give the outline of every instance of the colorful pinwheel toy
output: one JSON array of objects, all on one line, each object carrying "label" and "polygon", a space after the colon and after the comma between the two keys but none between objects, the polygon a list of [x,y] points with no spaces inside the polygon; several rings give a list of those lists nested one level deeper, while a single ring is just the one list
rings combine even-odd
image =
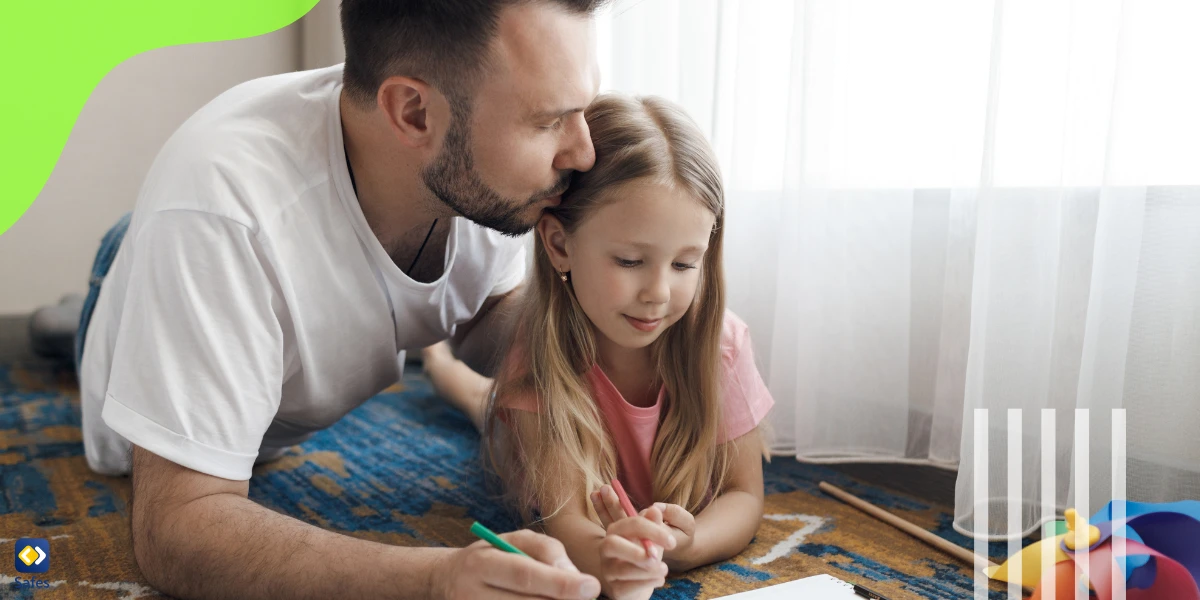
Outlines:
[{"label": "colorful pinwheel toy", "polygon": [[[1122,519],[1114,520],[1114,502],[1092,516],[1090,523],[1071,509],[1065,512],[1066,521],[1055,523],[1054,534],[1026,547],[1019,553],[1020,561],[1011,556],[1003,565],[988,568],[985,573],[992,579],[1018,583],[1034,590],[1030,600],[1074,600],[1076,587],[1086,587],[1090,596],[1099,600],[1112,600],[1114,569],[1119,573],[1117,582],[1124,580],[1127,600],[1200,600],[1200,500],[1168,503],[1123,502],[1125,513]],[[1044,564],[1054,573],[1053,586],[1049,582]]]}]

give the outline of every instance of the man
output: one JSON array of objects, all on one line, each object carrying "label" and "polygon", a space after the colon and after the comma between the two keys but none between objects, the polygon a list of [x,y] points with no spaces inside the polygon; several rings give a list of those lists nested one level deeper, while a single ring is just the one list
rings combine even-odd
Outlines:
[{"label": "man", "polygon": [[521,281],[525,260],[519,235],[531,229],[544,208],[556,204],[572,172],[591,168],[595,158],[582,112],[599,90],[591,17],[599,0],[342,0],[345,66],[258,79],[233,88],[197,112],[167,142],[149,172],[131,220],[111,233],[98,257],[91,301],[84,312],[81,370],[84,441],[89,466],[102,473],[133,473],[132,529],[136,562],[152,585],[179,597],[592,598],[601,590],[596,579],[578,573],[557,541],[524,530],[507,538],[537,560],[502,553],[481,543],[464,549],[398,548],[337,535],[273,512],[246,499],[251,468],[335,421],[398,378],[402,352],[454,337],[460,355],[477,365],[487,362],[497,314]]}]

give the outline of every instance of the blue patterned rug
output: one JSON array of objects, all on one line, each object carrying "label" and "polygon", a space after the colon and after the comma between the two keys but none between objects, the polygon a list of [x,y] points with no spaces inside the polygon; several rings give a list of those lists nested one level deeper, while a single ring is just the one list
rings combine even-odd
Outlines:
[{"label": "blue patterned rug", "polygon": [[[327,529],[370,540],[399,545],[463,546],[476,540],[467,530],[475,519],[501,532],[518,527],[518,520],[497,505],[483,488],[478,456],[479,439],[465,418],[436,399],[421,374],[410,372],[402,383],[374,398],[333,426],[273,463],[257,468],[250,484],[250,498],[269,507]],[[0,365],[0,557],[0,598],[134,598],[158,596],[142,580],[131,555],[128,526],[129,479],[96,475],[86,468],[80,438],[77,387],[70,368],[41,365]],[[965,547],[971,544],[951,529],[951,510],[852,479],[831,469],[779,458],[765,467],[766,514],[754,542],[738,558],[671,578],[655,599],[708,599],[821,573],[861,583],[896,600],[923,598],[950,600],[971,597],[971,571],[957,561],[821,493],[816,484],[825,480]],[[7,557],[22,536],[49,539],[53,567],[43,576],[54,587],[40,590],[19,587],[14,564]],[[1003,558],[1007,548],[994,543],[992,557]],[[1004,598],[1001,588],[993,587],[991,599]]]}]

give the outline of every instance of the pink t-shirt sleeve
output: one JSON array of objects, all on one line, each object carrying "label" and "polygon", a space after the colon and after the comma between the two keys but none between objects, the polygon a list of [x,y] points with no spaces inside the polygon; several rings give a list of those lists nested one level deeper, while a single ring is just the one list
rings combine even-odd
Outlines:
[{"label": "pink t-shirt sleeve", "polygon": [[722,335],[722,352],[721,361],[724,410],[724,434],[720,439],[721,443],[735,440],[755,429],[775,403],[755,364],[751,340],[747,325],[730,311],[726,311]]}]

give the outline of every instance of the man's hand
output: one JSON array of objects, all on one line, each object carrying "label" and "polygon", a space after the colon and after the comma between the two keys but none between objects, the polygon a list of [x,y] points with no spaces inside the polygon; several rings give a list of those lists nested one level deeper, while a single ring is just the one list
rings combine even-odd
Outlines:
[{"label": "man's hand", "polygon": [[553,538],[526,530],[500,535],[533,559],[501,551],[483,540],[448,555],[432,573],[431,589],[437,598],[452,600],[482,598],[512,599],[531,598],[549,598],[563,600],[589,600],[597,597],[601,590],[600,582],[590,575],[582,574],[570,561],[562,544]]},{"label": "man's hand", "polygon": [[398,547],[350,537],[321,529],[266,508],[247,499],[248,482],[226,480],[194,471],[135,446],[133,452],[132,532],[134,555],[141,572],[153,587],[174,597],[251,600],[281,598],[297,599],[345,597],[408,600],[435,598],[548,598],[558,600],[593,598],[601,589],[596,578],[570,571],[562,545],[547,537],[521,531],[504,537],[538,560],[500,552],[479,544],[467,549]]}]

